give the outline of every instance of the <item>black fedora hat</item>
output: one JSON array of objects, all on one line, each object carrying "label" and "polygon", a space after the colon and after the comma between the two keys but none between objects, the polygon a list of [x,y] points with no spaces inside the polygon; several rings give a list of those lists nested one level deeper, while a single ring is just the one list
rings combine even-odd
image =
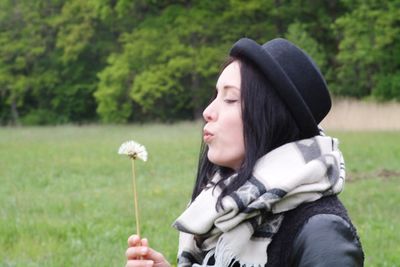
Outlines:
[{"label": "black fedora hat", "polygon": [[229,54],[234,57],[244,58],[256,65],[271,83],[273,87],[291,112],[301,132],[303,138],[314,136],[319,134],[318,124],[328,113],[331,107],[331,101],[328,89],[325,80],[320,71],[312,59],[302,50],[287,40],[280,38],[274,39],[265,43],[262,46],[248,38],[242,38],[234,44]]}]

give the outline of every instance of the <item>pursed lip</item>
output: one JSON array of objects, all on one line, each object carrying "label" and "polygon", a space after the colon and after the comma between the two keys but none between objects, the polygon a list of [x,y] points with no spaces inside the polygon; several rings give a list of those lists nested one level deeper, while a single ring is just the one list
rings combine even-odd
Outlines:
[{"label": "pursed lip", "polygon": [[209,131],[205,129],[204,128],[203,135],[203,139],[205,143],[209,143],[213,137],[215,135],[213,134]]}]

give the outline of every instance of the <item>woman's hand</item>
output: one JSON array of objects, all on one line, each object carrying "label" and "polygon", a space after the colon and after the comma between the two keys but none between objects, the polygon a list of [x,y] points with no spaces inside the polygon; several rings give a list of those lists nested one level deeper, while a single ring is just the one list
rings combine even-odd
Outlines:
[{"label": "woman's hand", "polygon": [[133,235],[128,238],[128,248],[126,251],[127,262],[126,267],[151,267],[149,266],[156,267],[169,267],[171,266],[166,260],[162,254],[156,251],[149,247],[147,239],[140,239],[138,235]]}]

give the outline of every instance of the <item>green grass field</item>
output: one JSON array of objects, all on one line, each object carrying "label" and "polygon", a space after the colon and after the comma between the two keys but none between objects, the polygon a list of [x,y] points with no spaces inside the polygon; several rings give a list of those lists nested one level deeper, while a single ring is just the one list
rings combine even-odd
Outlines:
[{"label": "green grass field", "polygon": [[[124,266],[127,237],[135,231],[130,163],[128,159],[116,153],[120,144],[131,138],[145,145],[149,153],[149,160],[145,163],[138,161],[136,165],[139,187],[142,229],[143,235],[149,238],[151,245],[162,252],[171,262],[175,262],[178,234],[170,225],[186,206],[194,180],[201,136],[201,124],[181,123],[172,125],[90,126],[80,127],[74,126],[19,128],[1,128],[0,134],[0,266]],[[366,266],[400,266],[400,217],[398,210],[400,199],[400,132],[335,132],[329,134],[339,137],[346,160],[349,180],[341,197],[359,231],[366,255]]]}]

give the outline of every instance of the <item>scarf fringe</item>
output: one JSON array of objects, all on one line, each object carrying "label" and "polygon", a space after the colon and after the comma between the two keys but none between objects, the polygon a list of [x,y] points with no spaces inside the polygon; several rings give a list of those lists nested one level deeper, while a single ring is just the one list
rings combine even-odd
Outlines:
[{"label": "scarf fringe", "polygon": [[229,244],[225,242],[224,238],[220,238],[218,241],[215,251],[214,258],[215,256],[215,266],[225,266],[229,267],[234,266],[235,263],[237,263],[242,267],[261,267],[265,265],[265,264],[245,262],[245,261],[237,259],[234,252],[229,248]]}]

